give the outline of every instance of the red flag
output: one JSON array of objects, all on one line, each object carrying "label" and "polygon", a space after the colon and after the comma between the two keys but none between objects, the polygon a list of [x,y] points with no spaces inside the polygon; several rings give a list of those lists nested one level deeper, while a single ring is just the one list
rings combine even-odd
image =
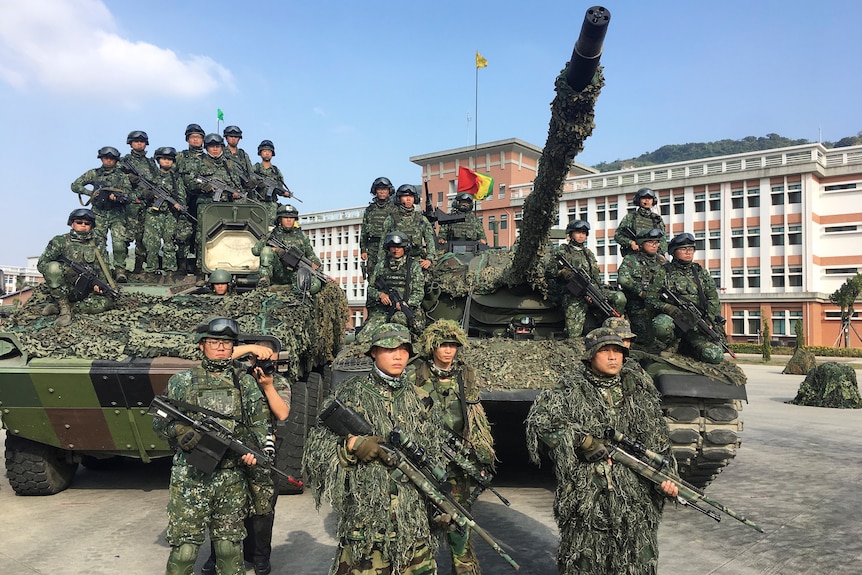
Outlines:
[{"label": "red flag", "polygon": [[465,192],[471,194],[475,194],[479,188],[479,181],[475,172],[463,166],[459,166],[457,192]]}]

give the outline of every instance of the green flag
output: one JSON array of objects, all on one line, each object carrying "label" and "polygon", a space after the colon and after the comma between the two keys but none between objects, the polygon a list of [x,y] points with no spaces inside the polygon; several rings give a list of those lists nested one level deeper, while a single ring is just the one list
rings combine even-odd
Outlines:
[{"label": "green flag", "polygon": [[218,110],[217,108],[217,119],[220,121],[224,121],[224,115],[223,111],[219,108]]}]

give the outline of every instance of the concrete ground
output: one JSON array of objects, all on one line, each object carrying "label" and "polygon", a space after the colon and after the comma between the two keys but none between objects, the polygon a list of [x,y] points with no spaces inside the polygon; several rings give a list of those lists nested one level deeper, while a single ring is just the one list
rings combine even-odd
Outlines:
[{"label": "concrete ground", "polygon": [[[760,524],[766,532],[762,535],[727,516],[719,523],[689,509],[668,507],[659,532],[661,575],[705,575],[803,574],[856,575],[862,563],[862,530],[859,489],[862,479],[862,410],[840,410],[794,406],[784,402],[794,397],[803,377],[780,375],[781,366],[747,365],[749,402],[742,413],[745,424],[742,447],[735,461],[708,487],[707,494]],[[0,573],[11,575],[49,574],[146,575],[163,572],[169,549],[164,539],[169,462],[161,461],[149,465],[130,460],[107,470],[80,469],[70,489],[50,497],[16,497],[5,478],[0,483]],[[522,466],[500,472],[499,491],[513,503],[509,509],[487,492],[473,509],[475,517],[521,565],[521,573],[543,575],[556,573],[554,557],[559,537],[552,513],[553,476],[548,471]],[[325,506],[316,512],[310,493],[281,497],[277,508],[272,572],[294,575],[326,575],[334,553],[335,518]],[[481,540],[475,542],[486,574],[511,573],[509,567]],[[440,575],[449,574],[447,562],[441,559]]]}]

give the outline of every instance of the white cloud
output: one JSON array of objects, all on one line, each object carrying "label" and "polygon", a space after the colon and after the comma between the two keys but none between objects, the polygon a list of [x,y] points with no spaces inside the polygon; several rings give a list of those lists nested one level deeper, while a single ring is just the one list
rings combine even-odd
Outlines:
[{"label": "white cloud", "polygon": [[67,95],[118,97],[127,104],[134,105],[153,97],[195,98],[225,87],[233,89],[233,78],[229,70],[209,57],[193,55],[182,58],[172,50],[144,42],[137,42],[118,36],[113,17],[101,0],[21,0],[5,3],[0,20],[0,80],[24,91],[34,85]]}]

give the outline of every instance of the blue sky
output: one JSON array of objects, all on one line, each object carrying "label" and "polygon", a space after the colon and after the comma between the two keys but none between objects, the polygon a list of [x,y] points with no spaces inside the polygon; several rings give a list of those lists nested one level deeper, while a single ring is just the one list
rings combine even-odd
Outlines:
[{"label": "blue sky", "polygon": [[[482,142],[515,137],[540,146],[545,144],[554,79],[569,58],[588,3],[552,0],[529,3],[509,1],[387,1],[245,2],[197,1],[3,0],[0,28],[0,107],[4,131],[0,162],[8,218],[0,234],[0,264],[24,266],[26,257],[40,254],[52,236],[66,231],[66,217],[79,203],[68,184],[89,168],[98,167],[97,148],[110,144],[127,153],[125,138],[130,130],[143,129],[150,135],[150,152],[164,144],[184,148],[184,127],[193,121],[215,132],[217,108],[245,132],[241,145],[254,156],[260,139],[274,140],[278,164],[304,212],[365,205],[371,180],[384,174],[397,185],[421,181],[421,171],[408,157],[472,144],[475,125],[475,51],[479,50],[489,65],[479,71],[478,139]],[[857,1],[627,1],[606,4],[612,15],[602,60],[607,82],[596,108],[596,129],[577,161],[587,164],[632,157],[664,145],[779,133],[791,138],[834,140],[862,131],[862,67],[859,44],[862,4]]]}]

